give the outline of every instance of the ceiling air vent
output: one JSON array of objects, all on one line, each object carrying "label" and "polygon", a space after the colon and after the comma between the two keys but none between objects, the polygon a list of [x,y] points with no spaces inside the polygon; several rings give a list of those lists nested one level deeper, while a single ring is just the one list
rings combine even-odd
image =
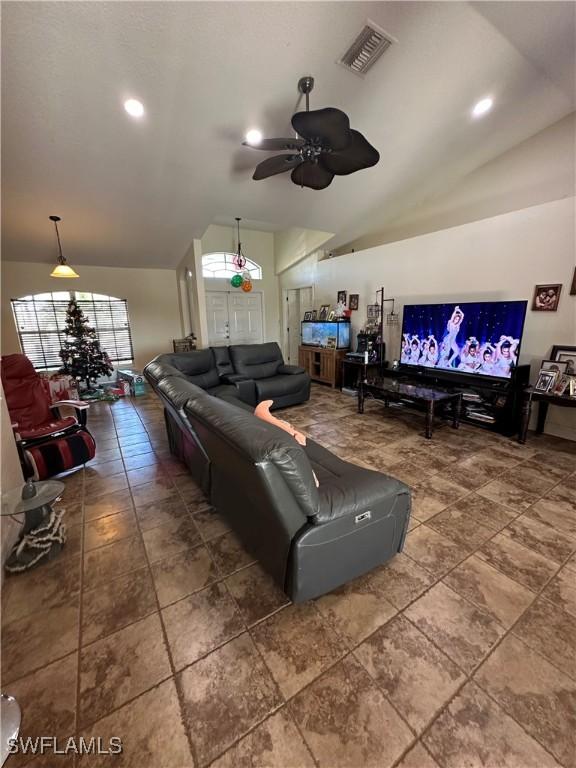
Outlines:
[{"label": "ceiling air vent", "polygon": [[396,40],[372,22],[368,21],[353,43],[338,62],[353,72],[362,76],[370,69],[377,60]]}]

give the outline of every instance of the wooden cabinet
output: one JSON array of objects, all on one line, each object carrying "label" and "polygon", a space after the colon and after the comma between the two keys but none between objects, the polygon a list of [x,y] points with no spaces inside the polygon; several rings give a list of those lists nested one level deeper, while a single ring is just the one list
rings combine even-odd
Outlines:
[{"label": "wooden cabinet", "polygon": [[329,384],[334,388],[340,387],[341,383],[341,361],[345,357],[347,350],[340,350],[301,345],[299,348],[299,365],[304,368],[310,374],[311,380]]}]

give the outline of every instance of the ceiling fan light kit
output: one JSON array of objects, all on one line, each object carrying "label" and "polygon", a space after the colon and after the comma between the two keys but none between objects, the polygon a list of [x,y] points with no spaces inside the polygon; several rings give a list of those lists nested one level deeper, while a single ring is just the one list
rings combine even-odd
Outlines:
[{"label": "ceiling fan light kit", "polygon": [[329,107],[310,111],[309,106],[309,95],[314,86],[314,80],[310,75],[300,79],[298,89],[306,98],[306,110],[294,113],[291,122],[298,137],[292,138],[263,139],[256,145],[244,142],[244,146],[267,151],[286,151],[287,153],[268,158],[257,165],[253,175],[253,180],[261,180],[290,170],[292,182],[300,186],[320,190],[329,186],[335,175],[347,175],[375,165],[379,162],[380,155],[361,133],[351,128],[348,116],[339,109]]}]

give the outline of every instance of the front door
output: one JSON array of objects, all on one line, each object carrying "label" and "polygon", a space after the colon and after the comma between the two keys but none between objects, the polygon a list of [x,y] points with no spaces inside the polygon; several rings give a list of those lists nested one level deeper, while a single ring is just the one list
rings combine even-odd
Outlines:
[{"label": "front door", "polygon": [[206,291],[206,299],[209,346],[224,346],[234,344],[242,344],[263,343],[263,325],[262,296],[261,292],[244,293],[221,291]]}]

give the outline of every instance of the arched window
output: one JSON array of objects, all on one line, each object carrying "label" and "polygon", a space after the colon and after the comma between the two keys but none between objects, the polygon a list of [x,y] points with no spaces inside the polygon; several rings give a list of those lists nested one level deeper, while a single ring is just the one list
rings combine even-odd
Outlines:
[{"label": "arched window", "polygon": [[[204,278],[230,278],[236,274],[238,274],[238,270],[234,265],[233,261],[235,254],[224,252],[218,252],[203,255],[202,260],[202,269]],[[246,259],[246,265],[243,271],[247,270],[250,274],[253,280],[258,280],[262,279],[262,271],[261,267],[250,259]]]},{"label": "arched window", "polygon": [[88,319],[89,324],[95,329],[102,348],[109,356],[113,363],[131,363],[134,358],[127,304],[126,300],[101,294],[77,291],[57,291],[24,296],[11,301],[22,352],[30,359],[36,369],[43,370],[60,368],[62,364],[59,353],[65,339],[64,331],[68,302],[74,297]]}]

